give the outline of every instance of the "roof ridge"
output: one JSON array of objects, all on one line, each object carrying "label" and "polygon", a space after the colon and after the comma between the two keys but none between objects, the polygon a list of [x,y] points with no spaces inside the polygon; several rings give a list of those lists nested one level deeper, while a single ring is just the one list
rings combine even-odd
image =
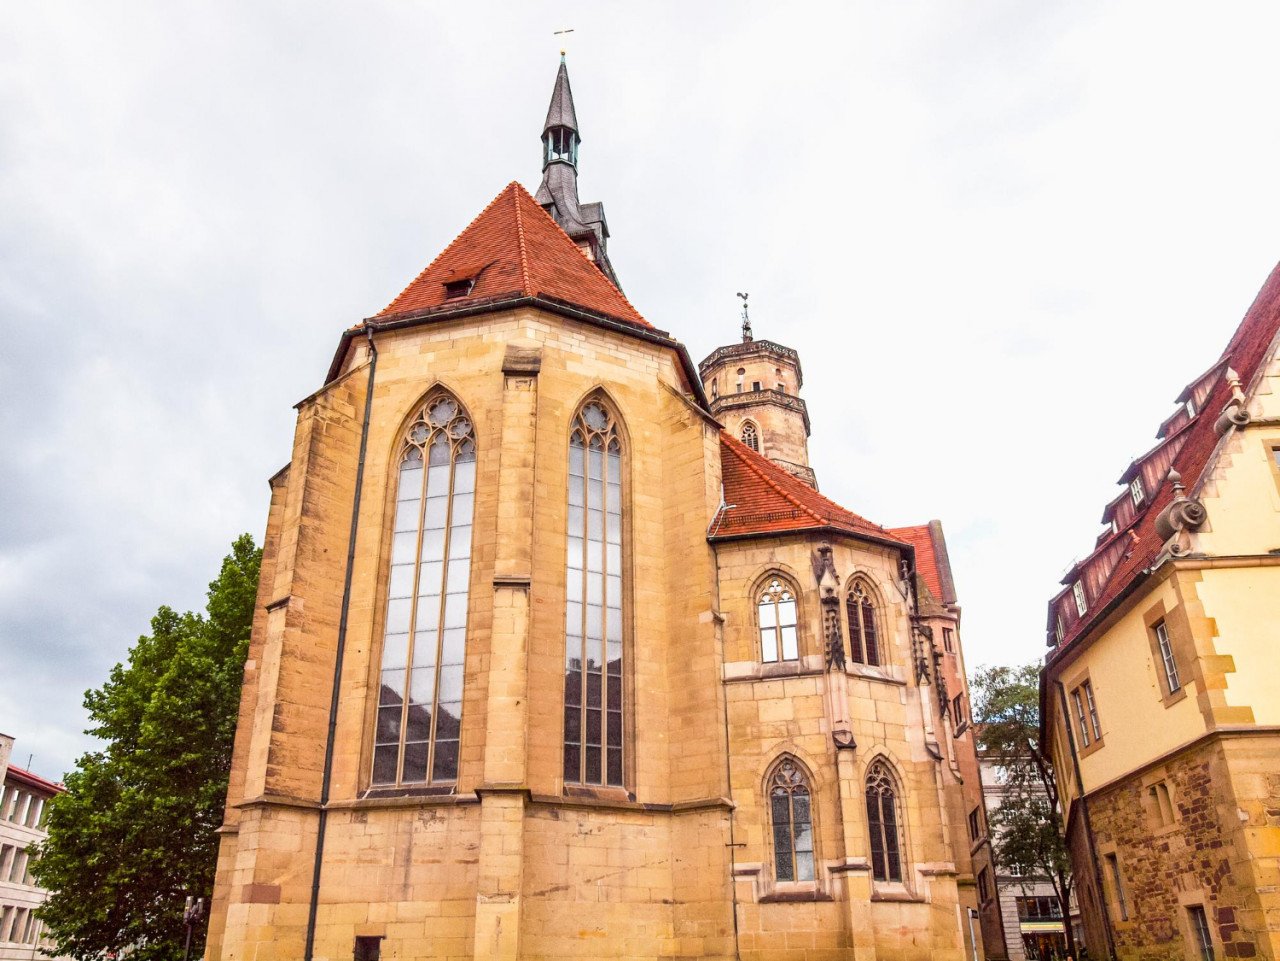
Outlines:
[{"label": "roof ridge", "polygon": [[517,183],[513,181],[493,198],[480,213],[475,216],[437,255],[434,259],[415,276],[379,313],[385,313],[407,293],[429,271],[447,254],[464,234],[469,230],[495,206],[511,189]]},{"label": "roof ridge", "polygon": [[829,523],[829,518],[822,517],[784,489],[748,459],[743,457],[741,452],[735,449],[739,445],[745,450],[750,450],[745,445],[733,438],[726,432],[722,430],[721,434],[733,442],[730,449],[744,466],[759,477],[774,490],[798,508],[823,524]]},{"label": "roof ridge", "polygon": [[523,290],[526,296],[534,296],[530,281],[526,239],[520,205],[519,192],[527,193],[517,181],[512,181],[504,192],[511,192],[515,215]]},{"label": "roof ridge", "polygon": [[[519,182],[513,182],[522,194],[529,199],[535,208],[549,221],[551,225],[571,243],[578,252],[580,256],[607,280],[608,278],[595,262],[589,258],[550,213],[546,211],[528,191]],[[647,325],[652,326],[629,300],[621,289],[609,280],[610,284],[624,303]]]}]

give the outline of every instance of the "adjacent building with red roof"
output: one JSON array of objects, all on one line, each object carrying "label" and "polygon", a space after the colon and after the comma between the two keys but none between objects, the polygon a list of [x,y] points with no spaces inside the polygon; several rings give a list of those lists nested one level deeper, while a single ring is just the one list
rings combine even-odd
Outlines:
[{"label": "adjacent building with red roof", "polygon": [[34,882],[30,871],[32,856],[30,848],[47,837],[45,829],[49,801],[64,790],[61,786],[11,763],[13,738],[0,733],[0,961],[29,961],[34,957],[46,957],[40,952],[53,944],[45,935],[42,921],[34,913],[48,898],[48,893]]},{"label": "adjacent building with red roof", "polygon": [[1273,271],[1222,354],[1178,393],[1173,413],[1160,425],[1155,446],[1128,465],[1118,479],[1121,489],[1101,515],[1105,527],[1088,555],[1072,564],[1048,607],[1046,642],[1050,649],[1042,677],[1042,734],[1059,775],[1089,952],[1096,957],[1280,957],[1280,682],[1274,640],[1280,584],[1280,370],[1276,355],[1280,323],[1280,267]]},{"label": "adjacent building with red roof", "polygon": [[750,333],[695,365],[680,342],[642,316],[624,294],[609,253],[604,206],[577,199],[580,131],[563,62],[542,132],[543,180],[534,194],[512,182],[384,309],[344,330],[324,384],[300,404],[291,462],[272,478],[259,602],[246,670],[207,949],[209,959],[626,957],[922,959],[1004,957],[959,641],[960,612],[940,524],[891,530],[821,495],[808,455],[809,424],[796,352]]}]

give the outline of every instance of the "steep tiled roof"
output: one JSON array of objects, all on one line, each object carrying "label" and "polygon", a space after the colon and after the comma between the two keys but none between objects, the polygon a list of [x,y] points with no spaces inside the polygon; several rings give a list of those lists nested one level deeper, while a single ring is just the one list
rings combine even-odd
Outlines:
[{"label": "steep tiled roof", "polygon": [[713,538],[807,530],[828,527],[886,542],[905,543],[885,529],[837,505],[722,430],[720,436],[723,486],[726,506],[717,517],[709,536]]},{"label": "steep tiled roof", "polygon": [[911,544],[915,549],[915,563],[917,573],[922,576],[935,598],[943,600],[944,596],[933,539],[930,534],[930,528],[928,524],[910,527],[889,529],[888,532],[897,538]]},{"label": "steep tiled roof", "polygon": [[[1087,631],[1112,602],[1153,566],[1164,545],[1155,528],[1155,520],[1173,498],[1172,486],[1165,480],[1146,500],[1141,513],[1118,537],[1106,539],[1089,557],[1073,566],[1064,582],[1069,585],[1050,602],[1049,629],[1053,632],[1057,615],[1063,614],[1063,638],[1056,642],[1060,649]],[[1220,371],[1196,418],[1179,432],[1180,446],[1170,465],[1180,474],[1189,494],[1197,489],[1220,439],[1213,425],[1232,395],[1224,372],[1228,366],[1234,369],[1247,390],[1253,382],[1280,327],[1280,264],[1271,273],[1218,362]],[[1074,604],[1070,601],[1071,585],[1078,575],[1085,582],[1088,608],[1083,619],[1074,617]],[[1112,569],[1104,574],[1111,550],[1122,538],[1128,541]]]},{"label": "steep tiled roof", "polygon": [[[646,328],[650,325],[520,184],[512,181],[434,261],[377,316],[379,321],[445,306],[460,306],[507,296],[547,297]],[[466,296],[449,298],[444,285],[458,281],[475,281]]]}]

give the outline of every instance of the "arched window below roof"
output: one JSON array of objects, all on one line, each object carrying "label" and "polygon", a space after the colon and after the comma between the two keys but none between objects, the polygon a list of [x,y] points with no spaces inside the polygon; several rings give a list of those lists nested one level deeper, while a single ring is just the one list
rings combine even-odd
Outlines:
[{"label": "arched window below roof", "polygon": [[797,609],[795,594],[790,585],[779,577],[772,577],[758,595],[758,618],[760,634],[761,661],[767,663],[798,660]]},{"label": "arched window below roof", "polygon": [[876,608],[870,591],[861,580],[853,582],[845,601],[849,625],[850,647],[851,658],[854,662],[877,666],[883,663],[880,636],[877,625]]},{"label": "arched window below roof", "polygon": [[741,429],[740,438],[743,444],[758,453],[760,449],[760,442],[758,429],[754,423],[748,421],[743,424]]}]

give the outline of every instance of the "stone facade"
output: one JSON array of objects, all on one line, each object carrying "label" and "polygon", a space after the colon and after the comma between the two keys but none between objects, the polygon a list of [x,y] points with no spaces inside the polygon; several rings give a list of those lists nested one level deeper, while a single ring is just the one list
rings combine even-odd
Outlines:
[{"label": "stone facade", "polygon": [[[721,431],[683,346],[644,322],[525,191],[513,183],[386,311],[345,334],[327,384],[300,403],[291,462],[272,479],[261,583],[248,660],[209,929],[209,959],[496,958],[954,959],[984,955],[965,918],[979,908],[963,817],[962,754],[972,749],[939,699],[932,650],[923,638],[911,543],[836,506]],[[405,452],[431,399],[448,398],[475,468],[465,499],[468,560],[447,560],[448,590],[465,598],[465,647],[454,715],[441,703],[422,712],[394,689],[396,569],[404,542],[417,583],[444,576],[427,556],[430,513],[405,515]],[[616,429],[618,483],[604,543],[605,515],[584,517],[576,426],[605,413]],[[622,592],[616,611],[586,592],[586,636],[614,643],[599,688],[572,679],[593,670],[569,636],[581,617],[583,543],[586,572],[610,570],[607,592]],[[590,719],[575,736],[578,691],[618,706],[618,766],[590,773]],[[431,775],[404,776],[421,715],[431,731]],[[875,656],[852,657],[847,616],[856,583],[860,608]],[[437,771],[443,717],[459,723],[456,770]],[[762,596],[773,589],[789,619],[769,649]],[[783,767],[791,778],[784,823],[772,785]],[[377,753],[390,736],[390,769]]]}]

